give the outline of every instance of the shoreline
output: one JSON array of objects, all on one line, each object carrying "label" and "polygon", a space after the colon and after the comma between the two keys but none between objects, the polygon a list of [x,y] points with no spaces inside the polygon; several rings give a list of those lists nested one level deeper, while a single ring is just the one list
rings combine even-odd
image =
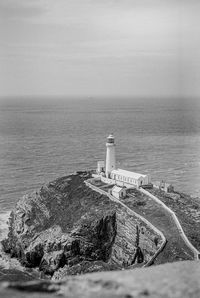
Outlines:
[{"label": "shoreline", "polygon": [[[20,262],[15,258],[11,258],[10,255],[5,253],[2,248],[2,244],[0,244],[0,260],[1,266],[5,269],[13,270],[14,269],[19,270],[19,271],[31,274],[30,270],[29,270],[20,264]],[[0,234],[0,241],[6,238],[8,231],[8,226],[7,222],[11,211],[5,211],[0,213],[0,221],[1,225]],[[86,171],[79,171],[79,174],[81,173],[84,175],[85,172],[86,174]],[[63,177],[59,178],[56,178],[59,180],[65,178]],[[145,219],[149,220],[149,219],[144,216]],[[39,274],[39,272],[35,272],[35,274]],[[51,183],[49,182],[50,187],[51,187]],[[34,272],[36,270],[33,270],[33,274]],[[87,186],[86,180],[85,183]],[[150,223],[152,224],[151,220]],[[76,173],[77,175],[78,173],[78,172]],[[73,175],[75,174],[74,172]]]}]

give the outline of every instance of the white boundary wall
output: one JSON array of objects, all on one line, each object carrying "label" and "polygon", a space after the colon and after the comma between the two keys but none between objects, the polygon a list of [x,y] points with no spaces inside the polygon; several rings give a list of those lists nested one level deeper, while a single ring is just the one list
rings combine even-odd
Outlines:
[{"label": "white boundary wall", "polygon": [[[162,244],[152,257],[143,267],[145,267],[150,266],[153,262],[154,260],[163,249],[167,242],[167,241],[163,233],[159,230],[146,219],[142,216],[137,213],[131,209],[123,203],[114,197],[110,194],[103,190],[91,184],[90,181],[94,179],[89,179],[85,181],[84,181],[86,185],[95,191],[101,194],[107,195],[109,199],[116,202],[126,208],[128,214],[130,215],[134,214],[133,215],[138,218],[142,221],[146,223],[146,225],[147,225],[158,234],[159,234],[162,239]],[[111,180],[110,178],[109,180]]]},{"label": "white boundary wall", "polygon": [[108,184],[115,184],[115,180],[101,176],[100,175],[100,180],[105,183]]},{"label": "white boundary wall", "polygon": [[138,190],[148,196],[154,200],[164,208],[167,212],[171,214],[177,227],[180,234],[183,240],[189,248],[193,251],[195,259],[199,260],[200,258],[200,253],[191,243],[185,234],[179,221],[175,213],[168,207],[158,198],[142,188],[141,188]]}]

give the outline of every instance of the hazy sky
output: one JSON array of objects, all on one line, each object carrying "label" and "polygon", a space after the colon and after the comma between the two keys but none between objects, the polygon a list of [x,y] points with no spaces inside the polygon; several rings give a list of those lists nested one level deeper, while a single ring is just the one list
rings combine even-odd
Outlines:
[{"label": "hazy sky", "polygon": [[9,95],[72,95],[97,96],[106,95],[111,96],[122,95],[135,97],[140,96],[157,96],[161,97],[176,96],[199,96],[200,92],[200,0],[195,0],[0,0],[0,96]]}]

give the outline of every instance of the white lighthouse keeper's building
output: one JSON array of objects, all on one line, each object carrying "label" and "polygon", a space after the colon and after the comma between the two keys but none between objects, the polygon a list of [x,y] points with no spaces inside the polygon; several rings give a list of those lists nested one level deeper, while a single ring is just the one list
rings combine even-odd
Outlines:
[{"label": "white lighthouse keeper's building", "polygon": [[105,170],[107,179],[108,178],[110,178],[110,175],[112,171],[116,169],[116,164],[115,147],[114,137],[111,133],[107,138],[107,141],[106,145],[107,149],[106,154],[106,168]]},{"label": "white lighthouse keeper's building", "polygon": [[110,178],[114,180],[117,185],[121,186],[125,186],[130,187],[128,186],[132,185],[138,188],[141,186],[147,185],[151,183],[151,179],[150,175],[146,175],[133,172],[121,169],[116,169],[118,170],[113,170],[111,173]]},{"label": "white lighthouse keeper's building", "polygon": [[126,188],[134,187],[138,188],[146,185],[146,186],[151,184],[151,178],[149,174],[148,175],[136,173],[134,172],[121,169],[116,169],[115,142],[114,137],[111,133],[107,138],[106,147],[107,148],[106,153],[106,158],[105,169],[104,167],[104,163],[103,161],[99,161],[98,160],[96,174],[97,172],[97,178],[101,180],[103,182],[107,184],[110,184],[115,185],[121,187],[128,187]]}]

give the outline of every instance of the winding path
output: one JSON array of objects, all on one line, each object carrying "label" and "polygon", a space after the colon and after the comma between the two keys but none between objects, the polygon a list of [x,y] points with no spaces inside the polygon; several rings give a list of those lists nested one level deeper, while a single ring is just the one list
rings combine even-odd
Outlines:
[{"label": "winding path", "polygon": [[[157,197],[142,188],[138,189],[141,193],[142,193],[147,196],[162,207],[169,215],[172,219],[177,229],[177,232],[186,246],[187,246],[193,255],[195,260],[199,260],[200,258],[200,253],[191,243],[185,234],[181,225],[175,213],[168,207]],[[127,211],[135,216],[139,218],[152,228],[154,231],[160,235],[163,241],[161,246],[157,252],[155,254],[148,264],[144,265],[146,266],[150,265],[153,261],[163,249],[167,242],[166,238],[163,233],[159,230],[145,218],[136,212],[134,211],[125,204],[111,195],[107,192],[94,185],[91,182],[95,179],[93,178],[86,181],[85,180],[86,185],[90,187],[92,189],[96,191],[109,197],[111,200],[116,202],[126,208]]]},{"label": "winding path", "polygon": [[174,221],[175,225],[176,225],[180,235],[187,246],[188,247],[191,249],[194,255],[194,259],[199,260],[200,258],[200,253],[191,243],[185,234],[181,225],[175,213],[168,207],[158,198],[152,194],[142,188],[140,188],[139,191],[148,196],[162,206],[172,217]]},{"label": "winding path", "polygon": [[153,225],[145,218],[137,213],[131,209],[126,205],[122,202],[111,195],[107,192],[90,183],[91,180],[93,180],[93,178],[85,181],[85,184],[92,189],[97,192],[101,194],[105,195],[111,200],[123,206],[127,211],[130,215],[133,215],[141,220],[147,224],[153,230],[158,234],[159,234],[162,240],[162,244],[152,257],[143,267],[145,267],[150,266],[158,255],[164,248],[167,242],[167,241],[163,233]]}]

